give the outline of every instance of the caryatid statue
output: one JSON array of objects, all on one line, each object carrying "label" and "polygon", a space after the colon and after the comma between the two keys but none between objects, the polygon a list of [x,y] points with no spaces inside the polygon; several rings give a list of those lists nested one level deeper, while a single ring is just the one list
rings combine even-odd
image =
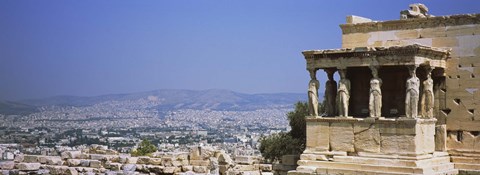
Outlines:
[{"label": "caryatid statue", "polygon": [[382,81],[379,77],[378,79],[378,71],[376,67],[371,67],[373,77],[370,82],[370,88],[369,105],[370,117],[374,117],[376,118],[381,117],[382,98],[381,87]]},{"label": "caryatid statue", "polygon": [[318,96],[319,82],[316,78],[316,70],[309,70],[311,79],[309,83],[308,91],[309,103],[308,102],[309,112],[310,116],[318,116]]},{"label": "caryatid statue", "polygon": [[426,118],[433,118],[434,98],[433,85],[433,81],[431,77],[431,68],[428,68],[427,71],[427,79],[423,81],[423,85],[422,102],[421,101],[422,107],[422,116]]},{"label": "caryatid statue", "polygon": [[346,69],[339,69],[340,78],[339,85],[337,91],[337,102],[338,116],[344,116],[344,117],[348,116],[348,112],[350,93],[350,82],[346,77]]},{"label": "caryatid statue", "polygon": [[407,81],[406,84],[406,94],[405,107],[406,117],[411,118],[416,118],[418,114],[418,110],[419,92],[419,84],[420,82],[418,77],[416,77],[416,66],[411,66],[413,67],[409,67],[410,77]]},{"label": "caryatid statue", "polygon": [[326,81],[325,92],[325,112],[327,115],[328,116],[335,116],[336,112],[336,107],[335,103],[337,94],[337,84],[333,77],[335,70],[336,69],[325,69],[325,71],[327,74],[328,80]]}]

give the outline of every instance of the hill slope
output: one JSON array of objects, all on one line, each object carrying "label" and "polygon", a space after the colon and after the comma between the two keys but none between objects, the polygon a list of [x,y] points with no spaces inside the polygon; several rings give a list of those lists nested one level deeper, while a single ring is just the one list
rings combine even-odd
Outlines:
[{"label": "hill slope", "polygon": [[38,109],[34,106],[32,106],[20,103],[8,101],[0,101],[0,114],[9,115],[27,115],[38,111]]},{"label": "hill slope", "polygon": [[282,93],[260,94],[250,94],[242,93],[226,90],[214,89],[198,91],[187,90],[164,89],[145,92],[125,94],[114,94],[89,97],[63,96],[58,96],[42,99],[25,100],[21,102],[23,103],[36,106],[47,106],[51,105],[70,106],[88,106],[103,102],[112,101],[139,100],[143,98],[154,97],[159,100],[159,105],[154,107],[160,111],[165,111],[175,109],[201,109],[224,110],[252,110],[277,106],[293,105],[296,101],[306,101],[306,95],[302,93]]}]

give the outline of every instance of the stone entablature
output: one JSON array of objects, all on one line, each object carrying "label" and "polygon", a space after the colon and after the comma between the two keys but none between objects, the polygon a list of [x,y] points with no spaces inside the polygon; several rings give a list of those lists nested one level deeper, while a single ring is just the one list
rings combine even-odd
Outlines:
[{"label": "stone entablature", "polygon": [[461,14],[463,15],[440,16],[436,17],[418,18],[412,18],[400,20],[396,20],[377,22],[370,22],[351,24],[341,24],[340,26],[343,34],[358,33],[363,33],[379,31],[400,30],[406,30],[420,28],[431,28],[443,26],[470,25],[468,24],[480,24],[480,14]]},{"label": "stone entablature", "polygon": [[307,70],[328,68],[351,67],[367,67],[375,64],[378,66],[400,66],[413,65],[430,64],[428,66],[444,68],[446,67],[446,60],[449,56],[450,50],[430,47],[414,44],[415,45],[384,47],[363,47],[322,50],[310,50],[302,52],[307,62]]}]

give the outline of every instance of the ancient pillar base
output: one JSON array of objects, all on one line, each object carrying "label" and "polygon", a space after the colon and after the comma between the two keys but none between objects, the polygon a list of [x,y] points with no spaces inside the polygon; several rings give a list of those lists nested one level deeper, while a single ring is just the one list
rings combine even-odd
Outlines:
[{"label": "ancient pillar base", "polygon": [[394,119],[382,118],[325,118],[321,118],[307,119],[307,142],[306,149],[298,162],[299,167],[295,170],[287,173],[291,175],[300,174],[418,174],[457,174],[458,170],[454,169],[454,165],[450,162],[450,158],[446,152],[435,152],[435,143],[434,139],[436,119],[428,119],[398,118]]}]

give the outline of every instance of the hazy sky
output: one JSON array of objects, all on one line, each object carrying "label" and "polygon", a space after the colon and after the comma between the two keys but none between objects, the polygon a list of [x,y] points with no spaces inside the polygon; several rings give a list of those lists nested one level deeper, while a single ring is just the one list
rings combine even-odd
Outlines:
[{"label": "hazy sky", "polygon": [[[400,11],[408,8],[409,3],[421,2],[427,5],[432,15],[444,15],[480,12],[480,1],[468,0],[434,1],[359,1],[313,1],[293,0],[285,1],[253,0],[209,1],[205,0],[139,1],[107,0],[83,1],[48,1],[0,0],[0,99],[9,100],[44,97],[58,95],[73,95],[88,96],[113,93],[125,93],[167,88],[200,90],[205,89],[227,89],[248,93],[283,92],[306,92],[309,77],[301,50],[337,48],[341,47],[341,31],[338,25],[344,23],[346,15],[356,15],[378,20],[398,19]],[[325,76],[322,71],[318,75],[323,83]]]}]

